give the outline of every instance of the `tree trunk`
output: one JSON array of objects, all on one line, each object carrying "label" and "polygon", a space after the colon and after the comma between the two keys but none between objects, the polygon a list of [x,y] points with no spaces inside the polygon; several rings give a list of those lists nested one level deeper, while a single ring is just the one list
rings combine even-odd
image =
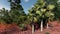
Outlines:
[{"label": "tree trunk", "polygon": [[47,30],[49,28],[48,23],[50,23],[50,20],[48,20],[47,26]]},{"label": "tree trunk", "polygon": [[41,20],[41,33],[43,30],[43,20]]},{"label": "tree trunk", "polygon": [[34,25],[32,23],[32,34],[34,34]]},{"label": "tree trunk", "polygon": [[48,22],[47,24],[47,30],[48,28]]}]

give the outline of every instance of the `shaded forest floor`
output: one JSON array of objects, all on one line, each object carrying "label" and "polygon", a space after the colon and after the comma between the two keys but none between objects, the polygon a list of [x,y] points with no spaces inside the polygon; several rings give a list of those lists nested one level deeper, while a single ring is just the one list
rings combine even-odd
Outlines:
[{"label": "shaded forest floor", "polygon": [[[7,24],[9,25],[4,24],[0,24],[0,34],[31,34],[31,29],[25,31],[21,31],[19,27],[15,24]],[[45,27],[42,33],[40,30],[41,29],[35,30],[35,33],[33,34],[45,34],[47,32],[51,34],[60,34],[60,23],[57,21],[53,21],[55,22],[50,22],[49,25],[50,25],[48,29],[46,28]]]}]

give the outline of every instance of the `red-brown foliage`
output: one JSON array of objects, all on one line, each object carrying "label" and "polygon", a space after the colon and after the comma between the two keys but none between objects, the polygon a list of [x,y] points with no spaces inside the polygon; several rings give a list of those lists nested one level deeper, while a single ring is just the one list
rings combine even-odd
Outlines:
[{"label": "red-brown foliage", "polygon": [[[15,24],[0,24],[0,34],[31,34],[31,26],[30,25],[26,25],[26,26],[28,30],[24,31],[21,31],[20,27],[19,27]],[[44,33],[49,32],[51,34],[60,34],[60,23],[57,22],[59,21],[56,21],[48,23],[52,25],[52,27],[47,28],[49,29],[45,28],[44,27],[44,31],[42,32],[39,30],[41,29],[35,30],[35,34],[46,34]]]}]

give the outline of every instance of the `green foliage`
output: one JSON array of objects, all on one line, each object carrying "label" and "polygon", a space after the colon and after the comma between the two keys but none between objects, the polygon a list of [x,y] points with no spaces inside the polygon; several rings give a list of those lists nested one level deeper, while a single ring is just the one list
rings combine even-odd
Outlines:
[{"label": "green foliage", "polygon": [[24,29],[25,24],[19,24],[20,29]]},{"label": "green foliage", "polygon": [[60,2],[58,2],[55,6],[57,7],[54,9],[55,13],[54,11],[55,16],[55,20],[60,20],[60,15],[59,17],[60,13]]},{"label": "green foliage", "polygon": [[11,19],[9,11],[4,8],[2,10],[1,8],[0,15],[1,18],[0,19],[6,22],[7,23],[13,22],[12,21],[12,19]]},{"label": "green foliage", "polygon": [[55,15],[54,20],[60,20],[60,15],[59,17],[60,13],[60,2],[57,2],[60,0],[44,0],[48,2],[46,3],[52,4],[56,5],[55,6],[54,10],[52,12],[55,14],[54,17]]},{"label": "green foliage", "polygon": [[47,4],[47,1],[41,0],[36,0],[38,1],[34,4],[34,8],[33,6],[29,11],[29,15],[32,17],[33,16],[37,18],[38,20],[36,21],[40,20],[40,18],[44,19],[44,18],[48,19],[47,18],[49,19],[53,17],[54,17],[54,13],[52,13],[52,11],[55,7],[55,5],[53,4]]},{"label": "green foliage", "polygon": [[48,32],[44,33],[47,34],[51,34]]},{"label": "green foliage", "polygon": [[[11,12],[10,10],[11,16],[11,18],[14,18],[12,19],[13,21],[14,22],[18,24],[23,23],[26,15],[24,11],[23,12],[23,7],[20,5],[21,1],[19,0],[12,0],[14,1],[10,0],[9,3],[10,1]],[[23,18],[23,16],[24,16],[24,17]]]},{"label": "green foliage", "polygon": [[[54,16],[55,18],[53,11],[55,7],[55,5],[50,3],[48,4],[47,5],[47,1],[41,0],[37,0],[37,2],[33,5],[35,6],[30,9],[28,14],[31,21],[33,20],[32,17],[34,18],[35,17],[36,18],[36,22],[39,22],[39,24],[42,19],[45,24],[47,22],[45,21],[52,20],[53,20]],[[34,20],[34,22],[35,22],[35,21]]]},{"label": "green foliage", "polygon": [[20,5],[21,1],[19,0],[9,0],[10,4],[11,10],[9,10],[9,11],[4,8],[0,10],[0,20],[2,20],[9,24],[10,23],[16,23],[17,25],[25,22],[26,20],[26,15],[24,11],[22,6]]}]

